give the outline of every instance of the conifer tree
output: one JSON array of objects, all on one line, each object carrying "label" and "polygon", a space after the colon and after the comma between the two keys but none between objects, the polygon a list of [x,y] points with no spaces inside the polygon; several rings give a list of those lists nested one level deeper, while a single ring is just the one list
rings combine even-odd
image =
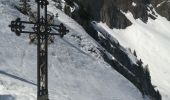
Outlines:
[{"label": "conifer tree", "polygon": [[27,3],[31,1],[29,0],[20,0],[21,3],[19,9],[23,14],[28,14],[28,13],[31,9],[29,4]]},{"label": "conifer tree", "polygon": [[58,3],[57,8],[61,10],[62,10],[62,4],[61,0],[59,0]]},{"label": "conifer tree", "polygon": [[136,58],[137,56],[137,54],[135,50],[134,51],[133,53]]},{"label": "conifer tree", "polygon": [[162,97],[159,91],[157,89],[156,94],[156,100],[162,100]]},{"label": "conifer tree", "polygon": [[65,13],[69,16],[71,16],[71,9],[69,5],[65,5],[64,10]]},{"label": "conifer tree", "polygon": [[145,75],[145,79],[146,77],[147,82],[151,82],[151,78],[150,74],[149,67],[147,64],[144,69]]},{"label": "conifer tree", "polygon": [[137,64],[142,67],[143,63],[141,59],[137,61]]},{"label": "conifer tree", "polygon": [[60,9],[61,11],[63,9],[62,5],[62,1],[60,0],[53,0],[55,3],[56,8]]},{"label": "conifer tree", "polygon": [[128,48],[128,49],[130,52],[131,54],[132,52],[131,48]]}]

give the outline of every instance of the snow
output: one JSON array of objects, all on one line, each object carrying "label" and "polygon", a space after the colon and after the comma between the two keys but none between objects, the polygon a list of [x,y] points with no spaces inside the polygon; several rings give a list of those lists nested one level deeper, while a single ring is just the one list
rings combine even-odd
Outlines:
[{"label": "snow", "polygon": [[[144,100],[141,94],[137,88],[120,74],[114,70],[106,63],[102,60],[100,53],[97,48],[99,47],[97,43],[84,31],[84,29],[73,20],[54,7],[54,6],[50,0],[49,10],[55,15],[58,11],[59,15],[59,20],[55,19],[55,23],[63,22],[69,29],[71,32],[62,39],[56,36],[55,43],[49,46],[49,92],[50,100]],[[28,17],[23,15],[14,9],[13,5],[18,3],[19,0],[0,0],[0,49],[0,100],[36,100],[36,64],[37,60],[36,53],[36,45],[29,45],[29,40],[27,35],[22,34],[22,36],[18,37],[12,32],[8,26],[12,20],[15,20],[18,16],[23,20],[28,20]],[[94,49],[95,53],[89,51],[89,49]],[[32,6],[36,6],[31,2]]]},{"label": "snow", "polygon": [[106,38],[112,42],[113,43],[119,44],[118,40],[113,37],[104,29],[99,25],[98,24],[97,22],[93,21],[91,23],[96,30],[99,31],[99,35],[100,35]]},{"label": "snow", "polygon": [[149,19],[147,23],[148,24],[143,23],[140,19],[135,20],[130,12],[126,13],[125,12],[126,17],[134,24],[125,29],[109,29],[107,25],[103,23],[100,23],[100,25],[104,28],[112,35],[125,47],[130,48],[134,50],[136,50],[138,56],[138,60],[140,57],[145,64],[149,64],[150,74],[151,72],[152,81],[153,85],[157,86],[156,88],[160,91],[163,97],[163,99],[161,100],[170,100],[170,75],[170,66],[169,68],[170,62],[170,56],[169,58],[170,50],[170,33],[169,29],[170,25],[170,22],[168,21],[164,18],[158,15],[157,19],[155,20]]},{"label": "snow", "polygon": [[[91,22],[91,23],[95,30],[99,32],[97,33],[104,38],[108,40],[113,44],[117,45],[119,48],[121,50],[128,55],[129,59],[130,59],[132,64],[137,64],[137,58],[132,54],[128,48],[125,48],[120,45],[119,42],[114,36],[110,35],[110,33],[106,30],[108,29],[103,28],[102,25],[101,25],[94,21]],[[112,55],[113,59],[116,59],[113,57]]]},{"label": "snow", "polygon": [[134,2],[132,2],[132,6],[136,7],[134,6],[138,5]]}]

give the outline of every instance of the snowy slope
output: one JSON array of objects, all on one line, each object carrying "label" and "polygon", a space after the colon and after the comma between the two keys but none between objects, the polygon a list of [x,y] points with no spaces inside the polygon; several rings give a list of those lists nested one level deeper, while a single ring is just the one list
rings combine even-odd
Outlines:
[{"label": "snowy slope", "polygon": [[[62,39],[56,36],[55,43],[49,46],[49,88],[50,100],[143,100],[141,93],[126,79],[121,75],[114,70],[107,64],[101,59],[101,55],[97,49],[98,46],[76,22],[68,17],[60,11],[54,8],[53,3],[49,6],[49,11],[53,12],[54,14],[58,12],[59,14],[59,20],[65,24],[69,27],[70,33]],[[29,45],[29,40],[27,35],[23,35],[20,37],[16,37],[16,35],[10,31],[9,25],[11,20],[13,20],[20,16],[24,20],[28,20],[28,17],[23,15],[13,8],[13,4],[20,0],[0,0],[0,63],[0,100],[36,100],[36,45]],[[95,53],[88,51],[93,48],[96,52]]]},{"label": "snowy slope", "polygon": [[139,60],[141,58],[144,63],[145,64],[149,64],[149,67],[152,79],[152,83],[159,89],[163,97],[163,100],[170,100],[170,74],[170,56],[169,58],[170,52],[170,32],[169,28],[170,26],[170,22],[168,21],[164,18],[158,15],[157,19],[155,20],[149,19],[147,23],[148,24],[143,23],[140,19],[135,20],[130,12],[129,12],[125,14],[128,19],[134,24],[126,29],[119,30],[117,29],[110,29],[103,23],[98,23],[113,36],[125,47],[130,48],[137,51],[138,56]]}]

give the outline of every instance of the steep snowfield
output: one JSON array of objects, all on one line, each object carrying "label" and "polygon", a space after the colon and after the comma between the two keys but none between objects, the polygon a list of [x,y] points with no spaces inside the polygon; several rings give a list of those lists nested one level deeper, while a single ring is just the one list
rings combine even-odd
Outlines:
[{"label": "steep snowfield", "polygon": [[[98,46],[76,22],[68,17],[58,10],[51,4],[49,7],[49,11],[52,11],[54,14],[58,12],[59,14],[59,20],[65,24],[69,27],[70,33],[62,39],[56,36],[55,43],[49,46],[49,90],[50,100],[143,100],[141,93],[126,79],[121,75],[114,70],[107,64],[101,59],[99,51],[97,49]],[[0,100],[36,100],[36,61],[37,63],[36,54],[36,45],[29,45],[29,40],[27,35],[23,35],[17,38],[16,35],[10,31],[9,25],[11,20],[15,20],[17,17],[21,17],[22,20],[28,20],[28,17],[21,14],[11,6],[19,0],[0,0]],[[97,52],[94,53],[90,52],[89,49],[93,49]]]},{"label": "steep snowfield", "polygon": [[119,41],[124,47],[131,48],[136,50],[138,55],[138,58],[141,58],[144,63],[145,64],[149,64],[149,67],[152,79],[152,83],[159,89],[163,97],[163,100],[170,100],[170,56],[170,28],[170,22],[168,21],[164,18],[160,16],[158,16],[156,20],[149,19],[149,20],[146,25],[145,23],[144,23],[140,20],[139,19],[135,20],[130,12],[124,15],[126,15],[128,19],[130,19],[133,24],[133,25],[124,30],[113,29],[113,30],[108,28],[104,23],[100,23],[101,26],[105,29]]}]

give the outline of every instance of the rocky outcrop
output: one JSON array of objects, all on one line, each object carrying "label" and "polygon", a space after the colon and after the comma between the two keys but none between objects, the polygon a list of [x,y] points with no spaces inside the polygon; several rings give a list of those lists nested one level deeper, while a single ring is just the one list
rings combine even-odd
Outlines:
[{"label": "rocky outcrop", "polygon": [[[117,7],[116,3],[112,2],[114,0],[110,1],[112,0],[108,1],[110,0],[105,0],[104,2],[104,6],[103,4],[102,7],[100,11],[100,20],[105,23],[111,28],[119,28],[123,29],[132,24],[121,11],[121,9]],[[122,3],[117,3],[120,4]],[[123,6],[122,7],[123,9]]]},{"label": "rocky outcrop", "polygon": [[[96,0],[75,0],[84,10],[84,11],[88,12],[91,17],[96,21],[101,21],[105,23],[111,28],[116,28],[123,29],[132,24],[126,17],[122,12],[126,12],[130,11],[133,15],[135,19],[140,18],[143,22],[147,22],[149,16],[150,17],[154,19],[156,19],[147,11],[152,10],[151,7],[148,5],[152,2],[149,0],[98,0],[96,3]],[[150,11],[152,12],[154,11]]]},{"label": "rocky outcrop", "polygon": [[153,19],[156,19],[156,15],[157,16],[154,11],[154,9],[155,9],[157,13],[164,17],[166,17],[169,21],[170,19],[170,0],[96,0],[73,0],[78,3],[83,10],[91,16],[91,20],[100,21],[104,22],[105,23],[111,28],[116,28],[123,29],[131,25],[132,24],[129,19],[127,19],[125,15],[121,12],[126,12],[130,11],[135,19],[140,19],[144,22],[146,23],[149,17]]}]

